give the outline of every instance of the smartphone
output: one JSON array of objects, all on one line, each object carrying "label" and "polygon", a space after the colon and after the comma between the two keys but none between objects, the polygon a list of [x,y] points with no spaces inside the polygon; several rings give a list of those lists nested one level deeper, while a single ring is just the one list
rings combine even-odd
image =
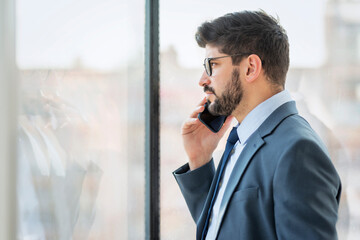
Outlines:
[{"label": "smartphone", "polygon": [[201,122],[209,129],[213,132],[216,133],[221,129],[227,117],[227,116],[222,115],[216,116],[212,115],[208,110],[208,103],[206,102],[204,106],[205,108],[206,109],[202,112],[198,114],[198,117]]}]

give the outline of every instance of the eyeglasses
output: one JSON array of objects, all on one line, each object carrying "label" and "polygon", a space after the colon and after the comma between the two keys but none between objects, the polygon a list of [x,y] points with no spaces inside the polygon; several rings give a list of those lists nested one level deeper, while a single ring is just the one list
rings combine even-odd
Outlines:
[{"label": "eyeglasses", "polygon": [[214,60],[223,58],[236,56],[243,55],[250,55],[250,53],[241,53],[232,55],[218,57],[212,58],[206,58],[204,59],[204,63],[203,65],[208,76],[211,76],[212,74],[211,60]]}]

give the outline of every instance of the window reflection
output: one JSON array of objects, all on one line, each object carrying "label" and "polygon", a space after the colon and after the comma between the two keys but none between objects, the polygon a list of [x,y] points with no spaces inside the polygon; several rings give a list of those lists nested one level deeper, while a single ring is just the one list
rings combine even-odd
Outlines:
[{"label": "window reflection", "polygon": [[[18,15],[18,62],[21,81],[21,103],[19,117],[18,180],[18,239],[143,239],[145,234],[144,205],[145,180],[144,159],[144,43],[144,18],[134,17],[143,15],[145,5],[143,1],[76,1],[50,2],[38,0],[34,2],[18,1],[17,5]],[[132,28],[124,23],[132,24]]]}]

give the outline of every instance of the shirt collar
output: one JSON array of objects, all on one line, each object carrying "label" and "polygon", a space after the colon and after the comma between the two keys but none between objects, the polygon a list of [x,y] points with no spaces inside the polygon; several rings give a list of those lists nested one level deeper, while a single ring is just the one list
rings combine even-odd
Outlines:
[{"label": "shirt collar", "polygon": [[238,124],[237,132],[241,144],[246,144],[248,139],[260,126],[271,114],[275,110],[286,102],[293,101],[290,94],[287,90],[283,90],[283,91],[274,95],[268,99],[256,106],[244,119],[241,124]]}]

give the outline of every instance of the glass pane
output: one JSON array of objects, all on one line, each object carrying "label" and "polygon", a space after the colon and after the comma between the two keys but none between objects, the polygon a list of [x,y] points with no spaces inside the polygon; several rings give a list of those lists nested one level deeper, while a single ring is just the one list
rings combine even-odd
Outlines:
[{"label": "glass pane", "polygon": [[144,171],[144,19],[145,4],[143,0],[128,1],[124,0],[76,0],[49,1],[41,0],[28,1],[20,0],[17,3],[17,59],[21,80],[21,109],[19,119],[18,188],[18,239],[143,239],[145,234],[144,205],[145,180]]},{"label": "glass pane", "polygon": [[[287,88],[297,102],[298,111],[306,118],[328,146],[333,161],[342,180],[343,188],[337,227],[340,239],[358,239],[360,235],[360,184],[359,176],[360,168],[360,91],[360,62],[359,53],[360,19],[357,13],[360,8],[360,1],[268,1],[264,0],[252,1],[244,1],[226,0],[221,2],[195,1],[186,0],[181,2],[171,1],[161,1],[160,17],[161,63],[161,172],[162,181],[161,218],[161,239],[193,239],[195,235],[195,226],[179,189],[171,172],[187,162],[187,158],[182,146],[180,126],[203,96],[202,88],[198,86],[198,81],[203,71],[203,62],[205,51],[197,46],[194,36],[198,26],[203,22],[234,11],[263,9],[273,16],[279,16],[281,23],[288,33],[290,44],[290,68],[287,78]],[[219,161],[225,144],[222,140],[214,153],[215,163]]]}]

